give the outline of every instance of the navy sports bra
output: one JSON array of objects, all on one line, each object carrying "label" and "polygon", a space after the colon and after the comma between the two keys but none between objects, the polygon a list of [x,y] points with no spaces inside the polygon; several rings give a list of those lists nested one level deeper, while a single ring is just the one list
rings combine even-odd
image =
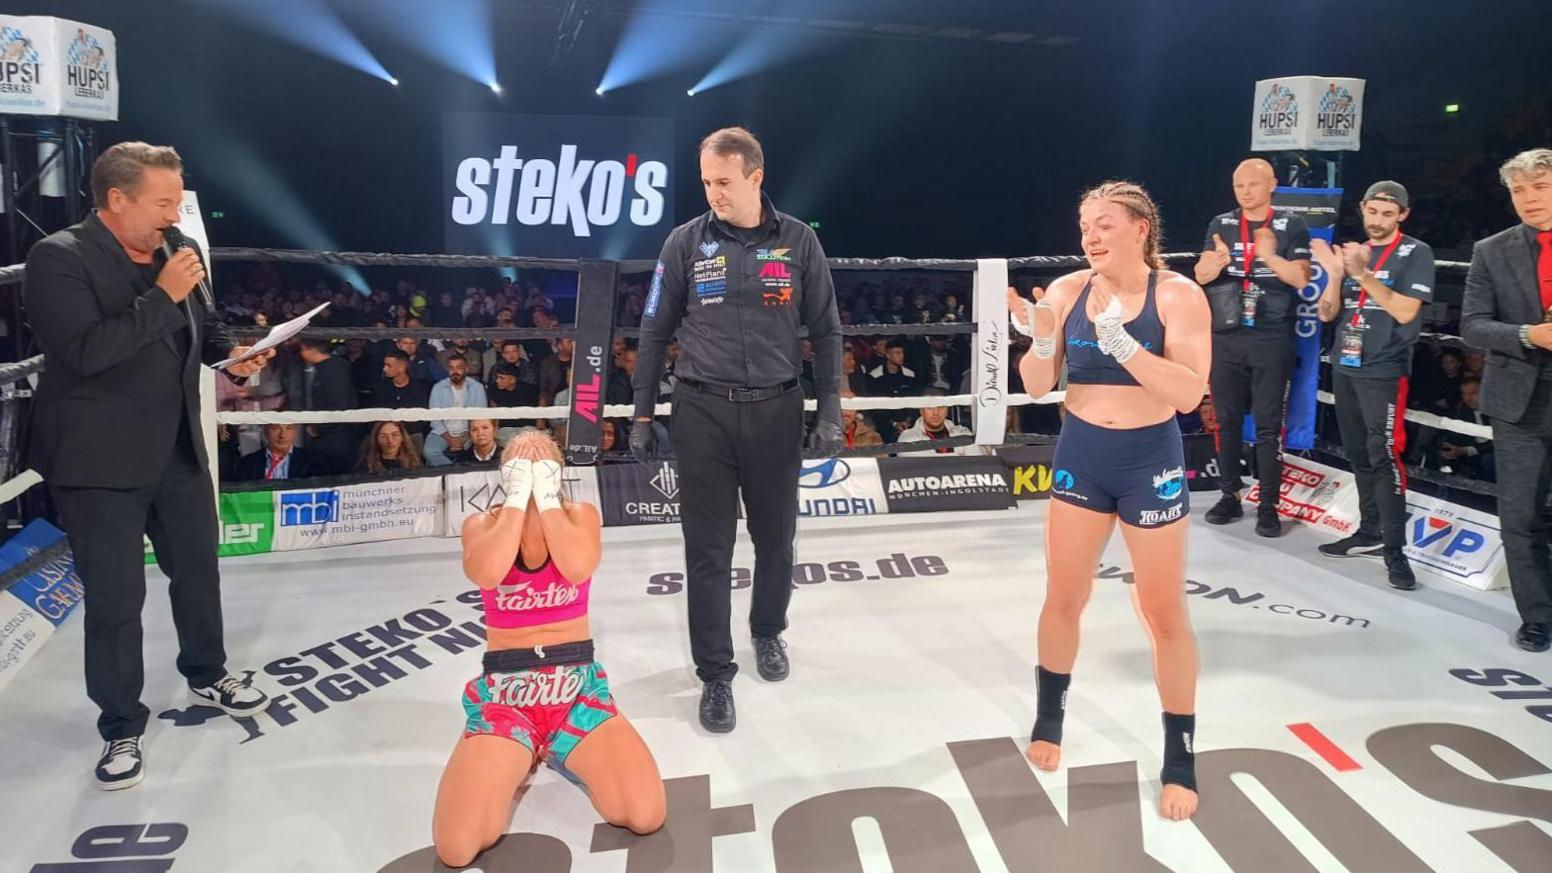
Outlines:
[{"label": "navy sports bra", "polygon": [[[1119,362],[1099,349],[1094,325],[1087,315],[1086,307],[1092,283],[1092,275],[1068,315],[1064,327],[1067,380],[1068,384],[1138,385],[1136,380]],[[1158,315],[1155,295],[1157,270],[1150,272],[1144,304],[1137,317],[1125,324],[1127,331],[1145,350],[1158,354],[1163,347],[1164,327]]]}]

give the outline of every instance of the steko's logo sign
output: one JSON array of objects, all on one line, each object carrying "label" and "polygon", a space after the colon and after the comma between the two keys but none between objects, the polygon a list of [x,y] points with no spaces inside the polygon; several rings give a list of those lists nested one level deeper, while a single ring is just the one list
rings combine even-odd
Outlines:
[{"label": "steko's logo sign", "polygon": [[592,237],[594,228],[612,226],[625,217],[633,225],[646,227],[658,224],[664,216],[668,168],[661,160],[643,160],[633,152],[620,160],[583,158],[576,144],[564,144],[555,160],[545,157],[521,157],[517,145],[502,145],[497,158],[469,157],[459,162],[455,182],[459,195],[452,200],[451,219],[461,225],[518,223],[531,226],[548,224],[569,226],[575,237]]},{"label": "steko's logo sign", "polygon": [[444,199],[441,205],[447,249],[452,252],[543,257],[620,259],[655,257],[673,223],[671,196],[674,146],[672,121],[665,119],[447,113],[444,117],[443,153]]}]

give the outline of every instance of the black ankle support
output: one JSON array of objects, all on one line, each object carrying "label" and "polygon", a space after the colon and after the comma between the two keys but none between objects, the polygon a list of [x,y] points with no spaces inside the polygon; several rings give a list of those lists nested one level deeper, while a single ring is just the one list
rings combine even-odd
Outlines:
[{"label": "black ankle support", "polygon": [[1037,715],[1030,741],[1045,741],[1060,746],[1067,693],[1072,675],[1055,673],[1039,666],[1037,692]]},{"label": "black ankle support", "polygon": [[1194,750],[1195,716],[1174,714],[1165,712],[1163,718],[1165,737],[1161,781],[1164,785],[1175,784],[1193,791],[1197,790],[1195,777]]}]

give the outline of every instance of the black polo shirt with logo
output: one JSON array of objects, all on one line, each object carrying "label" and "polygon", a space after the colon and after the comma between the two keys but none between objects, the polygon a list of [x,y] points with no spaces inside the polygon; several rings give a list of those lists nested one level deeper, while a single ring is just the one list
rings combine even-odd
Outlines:
[{"label": "black polo shirt with logo", "polygon": [[676,332],[682,348],[674,370],[677,378],[722,386],[770,387],[798,378],[803,366],[799,333],[804,326],[814,346],[814,383],[821,404],[838,397],[841,332],[834,287],[825,253],[810,226],[777,210],[762,191],[763,221],[754,228],[735,228],[719,220],[711,211],[674,229],[664,244],[644,309],[633,390],[637,416],[649,416],[656,402],[666,347]]},{"label": "black polo shirt with logo", "polygon": [[[1421,312],[1407,324],[1400,324],[1371,296],[1365,295],[1362,314],[1354,325],[1362,289],[1357,281],[1350,277],[1344,279],[1341,291],[1342,310],[1336,321],[1336,335],[1330,354],[1333,365],[1352,378],[1391,379],[1407,376],[1410,372],[1414,347],[1421,330]],[[1377,279],[1395,293],[1427,303],[1431,303],[1435,277],[1434,257],[1430,245],[1403,234],[1380,270],[1375,268],[1386,247],[1371,245],[1369,264]],[[1350,333],[1361,334],[1361,353],[1358,357],[1358,366],[1351,366],[1343,354],[1345,336]]]},{"label": "black polo shirt with logo", "polygon": [[[1250,292],[1256,297],[1254,325],[1247,327],[1242,324],[1229,332],[1291,336],[1296,319],[1299,289],[1282,282],[1262,260],[1256,258],[1251,263]],[[1264,226],[1271,228],[1277,242],[1276,255],[1288,260],[1311,260],[1310,232],[1303,217],[1295,213],[1279,211],[1274,207],[1269,220],[1247,222],[1248,235],[1253,244],[1255,231]],[[1230,251],[1231,260],[1216,282],[1232,281],[1243,291],[1245,268],[1240,223],[1241,209],[1216,216],[1209,224],[1205,237],[1204,251],[1216,248],[1214,236],[1220,236]]]}]

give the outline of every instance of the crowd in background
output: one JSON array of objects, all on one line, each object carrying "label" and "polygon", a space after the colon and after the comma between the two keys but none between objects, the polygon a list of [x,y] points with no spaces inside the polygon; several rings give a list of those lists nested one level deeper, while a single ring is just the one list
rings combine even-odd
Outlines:
[{"label": "crowd in background", "polygon": [[[290,342],[272,367],[244,387],[218,379],[222,411],[547,406],[568,404],[574,343],[568,339],[400,339]],[[313,323],[320,327],[395,329],[569,327],[575,296],[547,292],[538,281],[508,277],[451,291],[404,279],[362,293],[347,282],[314,278],[287,281],[275,263],[246,266],[219,296],[227,321],[254,328],[253,339],[273,325],[330,302]],[[335,425],[222,427],[223,479],[234,480],[377,472],[395,468],[492,463],[489,452],[521,427],[549,430],[564,444],[565,418],[561,417]],[[970,335],[899,335],[886,332],[848,336],[842,350],[843,396],[863,397],[931,396],[970,393]],[[970,276],[958,273],[838,273],[836,278],[839,313],[843,325],[963,324],[970,321]],[[1482,422],[1476,403],[1483,358],[1479,351],[1422,341],[1417,348],[1408,407],[1466,421]],[[952,438],[971,434],[968,407],[931,406],[929,400],[918,408],[844,413],[848,444],[862,446]],[[1407,462],[1471,478],[1493,481],[1492,442],[1408,423]],[[604,402],[631,404],[635,339],[615,337]],[[1056,434],[1063,410],[1052,404],[1009,408],[1009,433]],[[645,305],[646,284],[636,276],[622,279],[615,319],[617,328],[637,328]],[[1208,402],[1180,420],[1186,433],[1217,432]],[[1020,393],[1018,359],[1028,351],[1028,338],[1014,333],[1010,353],[1010,391]],[[672,399],[677,344],[671,346],[660,386],[661,401]],[[813,398],[812,346],[804,342],[803,392]],[[606,422],[603,450],[614,452],[625,422]],[[299,460],[274,470],[275,448],[290,449]],[[1336,444],[1335,424],[1322,415],[1321,437]],[[975,446],[920,450],[972,454]]]}]

